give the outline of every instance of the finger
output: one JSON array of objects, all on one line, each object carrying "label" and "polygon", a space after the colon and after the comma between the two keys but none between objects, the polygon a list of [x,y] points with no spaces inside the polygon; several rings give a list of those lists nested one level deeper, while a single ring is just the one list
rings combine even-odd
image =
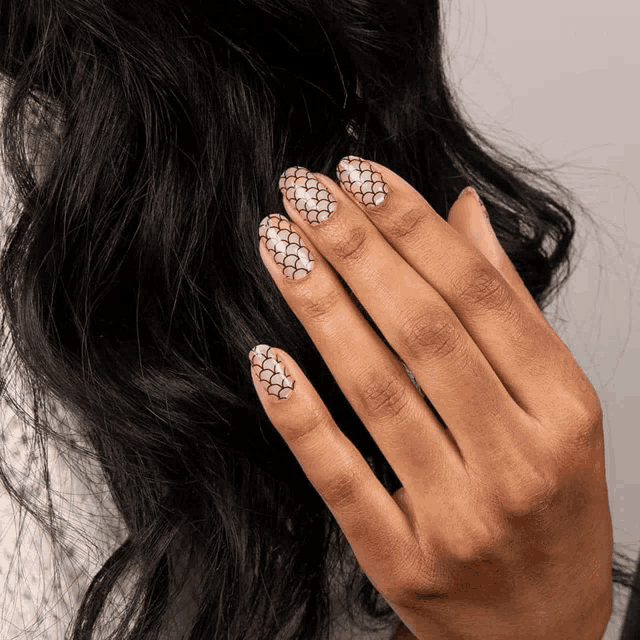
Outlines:
[{"label": "finger", "polygon": [[372,582],[382,593],[386,591],[393,576],[403,576],[415,555],[415,538],[410,523],[391,496],[377,479],[358,450],[337,426],[318,394],[292,358],[280,349],[274,349],[266,345],[259,345],[249,353],[253,382],[261,402],[271,422],[284,439],[312,484],[333,514],[352,547],[357,560]]},{"label": "finger", "polygon": [[272,214],[264,219],[260,227],[260,254],[269,272],[289,305],[306,329],[347,399],[369,431],[404,486],[418,490],[427,485],[463,472],[460,454],[451,434],[441,428],[439,421],[409,379],[400,360],[384,343],[365,319],[338,279],[336,273],[297,226],[278,214]]},{"label": "finger", "polygon": [[[448,218],[449,225],[456,229],[466,239],[471,239],[474,246],[478,248],[498,271],[533,314],[542,313],[501,244],[492,226],[487,210],[474,188],[468,187],[461,194],[450,210]],[[563,369],[573,368],[575,393],[586,400],[588,409],[598,414],[600,405],[597,393],[563,342],[559,348],[558,366]],[[560,346],[561,340],[547,323],[549,329]],[[567,421],[559,420],[558,424],[566,425]]]},{"label": "finger", "polygon": [[[301,167],[286,171],[281,182],[285,195],[285,207],[322,255],[342,276],[394,350],[407,365],[451,432],[464,460],[483,466],[494,460],[496,445],[506,440],[514,442],[514,435],[501,427],[504,422],[517,424],[523,414],[481,351],[442,296],[400,256],[350,198],[326,177],[310,174]],[[377,423],[404,413],[405,393],[384,370],[376,366],[366,351],[359,351],[354,366],[356,403],[365,406],[363,421],[373,434]],[[345,360],[335,339],[352,320],[335,309],[328,309],[318,323],[318,315],[305,310],[305,303],[290,296],[287,301],[311,335],[314,330],[324,335],[325,349],[319,348],[325,361],[335,360],[339,365]],[[311,207],[315,221],[319,210],[335,211],[321,224],[310,224],[295,207],[307,213]],[[412,441],[403,441],[398,438],[396,448],[400,447],[408,465],[414,454]],[[367,383],[362,372],[370,372],[380,381],[376,384]],[[383,447],[382,451],[392,464],[392,451]],[[425,481],[418,473],[415,482]],[[510,451],[511,447],[502,445],[501,450]],[[387,437],[382,426],[381,438]]]},{"label": "finger", "polygon": [[[345,193],[371,221],[398,253],[441,295],[478,346],[510,394],[522,409],[540,421],[547,420],[558,403],[550,403],[549,398],[565,394],[563,405],[574,409],[575,399],[582,397],[590,385],[570,352],[549,325],[525,287],[517,287],[517,294],[507,281],[475,247],[464,241],[458,233],[438,215],[417,191],[389,169],[376,163],[349,157],[339,164],[340,193]],[[377,174],[375,179],[386,182],[386,194],[382,204],[365,203],[362,194],[368,185],[358,181],[368,167]],[[357,215],[340,203],[335,217],[339,217],[340,207],[344,207],[345,232],[360,227],[361,223]],[[432,388],[428,394],[440,412],[439,402],[446,401],[444,387]],[[335,195],[335,185],[328,178],[315,174],[326,189]],[[333,262],[319,238],[314,237],[312,242]],[[426,389],[412,363],[405,359],[423,388]],[[468,207],[469,194],[460,206]]]},{"label": "finger", "polygon": [[470,240],[473,246],[480,250],[483,254],[499,272],[523,302],[533,314],[540,313],[540,309],[523,282],[515,268],[497,238],[493,229],[487,211],[473,187],[467,187],[460,195],[449,211],[448,224],[461,234],[464,240]]}]

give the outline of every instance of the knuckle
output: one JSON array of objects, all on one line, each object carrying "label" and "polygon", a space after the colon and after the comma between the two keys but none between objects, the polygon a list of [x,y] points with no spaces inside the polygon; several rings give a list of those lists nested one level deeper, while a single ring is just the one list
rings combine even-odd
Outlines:
[{"label": "knuckle", "polygon": [[433,552],[428,555],[415,544],[403,546],[401,560],[397,549],[390,549],[388,565],[390,569],[385,574],[384,583],[376,585],[382,596],[391,601],[395,602],[401,607],[415,607],[416,597],[427,599],[438,597],[439,591],[438,577],[442,575],[441,563]]},{"label": "knuckle", "polygon": [[548,507],[558,493],[559,484],[555,475],[549,467],[534,469],[529,465],[526,469],[521,467],[517,474],[517,478],[512,478],[509,482],[504,483],[500,498],[500,503],[505,514],[512,518],[523,518],[540,513]]},{"label": "knuckle", "polygon": [[482,263],[470,269],[465,269],[462,275],[452,282],[455,297],[463,304],[472,306],[478,309],[490,311],[511,310],[512,295],[506,283],[500,278],[498,273],[489,265]]},{"label": "knuckle", "polygon": [[604,419],[604,414],[602,405],[597,393],[594,388],[585,405],[586,415],[591,419],[587,419],[587,423],[589,427],[594,425],[598,428],[600,428]]},{"label": "knuckle", "polygon": [[589,382],[583,372],[579,371],[572,382],[564,386],[559,385],[555,392],[552,418],[555,422],[565,425],[563,429],[555,435],[555,440],[558,450],[562,452],[564,462],[569,464],[572,456],[578,456],[591,453],[594,447],[599,447],[603,432],[604,413],[598,394]]},{"label": "knuckle", "polygon": [[315,321],[323,321],[328,316],[334,313],[339,304],[341,297],[341,293],[339,289],[335,287],[330,287],[319,295],[316,290],[309,290],[303,302],[304,313],[306,318]]},{"label": "knuckle", "polygon": [[466,525],[462,525],[456,535],[449,538],[446,543],[450,556],[460,563],[471,563],[481,561],[499,549],[502,544],[506,529],[494,518],[493,514],[487,513],[484,518],[478,513],[473,521],[467,520]]},{"label": "knuckle", "polygon": [[584,430],[589,432],[601,425],[604,417],[603,409],[598,395],[594,388],[587,382],[590,388],[585,391],[581,390],[574,404],[575,409],[574,411],[577,424]]},{"label": "knuckle", "polygon": [[593,454],[594,448],[599,448],[602,437],[604,416],[602,406],[595,390],[586,394],[581,394],[569,400],[565,415],[562,420],[568,427],[557,437],[566,456],[565,463],[570,464],[572,459],[579,460],[585,455],[589,456]]},{"label": "knuckle", "polygon": [[436,357],[446,358],[460,348],[462,344],[462,335],[456,327],[450,314],[443,312],[438,312],[421,310],[408,315],[400,329],[401,341],[408,353],[418,359],[425,357],[429,358]]},{"label": "knuckle", "polygon": [[385,235],[394,240],[402,240],[407,237],[412,238],[415,236],[415,230],[424,222],[425,216],[424,211],[416,207],[411,207],[399,215],[390,216],[388,219],[390,221],[389,226],[385,231]]},{"label": "knuckle", "polygon": [[346,231],[346,236],[333,247],[332,254],[337,260],[344,264],[352,263],[358,261],[362,256],[367,246],[367,232],[361,227],[355,227]]},{"label": "knuckle", "polygon": [[314,409],[301,420],[290,426],[285,431],[283,428],[283,435],[289,446],[293,446],[299,449],[302,448],[309,449],[317,446],[317,442],[323,442],[322,432],[327,428],[326,417],[319,411]]},{"label": "knuckle", "polygon": [[360,401],[366,413],[374,416],[379,419],[384,420],[393,419],[402,413],[406,406],[409,399],[408,386],[406,380],[402,380],[395,376],[388,376],[384,377],[374,377],[368,380],[362,387],[360,391]]},{"label": "knuckle", "polygon": [[321,491],[323,497],[332,508],[353,508],[357,506],[357,495],[358,479],[356,471],[351,465],[341,465],[337,470],[333,471],[330,477],[324,484]]},{"label": "knuckle", "polygon": [[493,544],[490,543],[480,534],[476,536],[470,535],[463,539],[458,538],[449,543],[449,551],[450,555],[457,563],[466,564],[476,562],[485,556],[488,550],[493,548]]}]

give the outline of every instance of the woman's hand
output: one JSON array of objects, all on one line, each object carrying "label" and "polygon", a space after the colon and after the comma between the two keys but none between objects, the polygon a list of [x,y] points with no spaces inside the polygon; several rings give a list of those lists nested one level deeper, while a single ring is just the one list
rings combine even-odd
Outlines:
[{"label": "woman's hand", "polygon": [[[391,497],[355,447],[334,422],[325,405],[294,360],[283,351],[262,345],[250,353],[256,389],[267,413],[338,522],[364,572],[413,634],[420,639],[601,639],[612,607],[612,529],[605,474],[602,411],[596,392],[561,339],[551,329],[495,237],[482,206],[469,189],[462,193],[445,222],[412,187],[388,168],[349,156],[338,165],[339,186],[326,176],[293,167],[280,180],[287,212],[295,225],[278,215],[267,216],[260,227],[262,258],[290,307],[305,327],[351,405],[370,432],[404,486]],[[401,359],[386,347],[361,314],[337,278],[338,271]],[[403,360],[449,429],[444,430],[407,373]]]}]

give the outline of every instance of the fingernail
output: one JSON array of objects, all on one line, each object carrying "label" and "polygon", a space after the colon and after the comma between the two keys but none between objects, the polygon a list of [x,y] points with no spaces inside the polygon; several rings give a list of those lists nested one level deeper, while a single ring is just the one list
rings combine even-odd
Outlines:
[{"label": "fingernail", "polygon": [[[479,226],[471,222],[469,231],[476,245],[490,262],[497,268],[500,269],[503,261],[504,252],[498,239],[485,206],[475,188],[469,186],[462,191],[458,199],[462,198],[466,192],[471,193],[484,214],[484,223],[480,222]],[[480,217],[475,219],[481,221]]]},{"label": "fingernail", "polygon": [[285,217],[279,214],[271,214],[262,220],[259,229],[260,237],[265,240],[265,245],[270,254],[285,276],[294,280],[303,278],[313,269],[314,261],[307,246]]},{"label": "fingernail", "polygon": [[463,190],[458,198],[458,200],[464,196],[467,192],[471,193],[474,197],[478,205],[481,207],[486,218],[489,219],[488,213],[484,204],[475,188],[468,186]]},{"label": "fingernail", "polygon": [[335,197],[309,172],[303,167],[293,167],[286,170],[282,175],[279,182],[279,187],[284,196],[289,200],[304,219],[312,225],[321,224],[335,212],[337,204]]},{"label": "fingernail", "polygon": [[269,395],[282,399],[288,398],[293,391],[295,382],[291,376],[287,374],[283,364],[277,357],[273,349],[267,345],[262,344],[255,347],[250,351],[249,356],[253,369],[261,383]]},{"label": "fingernail", "polygon": [[369,208],[381,206],[384,202],[389,191],[388,186],[380,172],[375,170],[370,163],[356,156],[347,156],[340,161],[337,168],[337,177],[347,192],[351,193],[357,201]]}]

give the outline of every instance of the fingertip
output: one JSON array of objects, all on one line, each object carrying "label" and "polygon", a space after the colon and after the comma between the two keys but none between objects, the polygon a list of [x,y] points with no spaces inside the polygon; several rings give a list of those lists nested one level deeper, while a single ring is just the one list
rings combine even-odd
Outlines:
[{"label": "fingertip", "polygon": [[450,208],[448,214],[447,220],[451,226],[458,228],[458,230],[465,227],[464,223],[468,216],[462,215],[466,212],[467,208],[475,199],[475,189],[470,186],[466,186],[460,193]]},{"label": "fingertip", "polygon": [[258,344],[249,353],[249,358],[254,379],[258,382],[262,397],[266,400],[287,400],[292,394],[296,385],[295,377],[291,372],[290,359],[280,350],[265,344]]}]

